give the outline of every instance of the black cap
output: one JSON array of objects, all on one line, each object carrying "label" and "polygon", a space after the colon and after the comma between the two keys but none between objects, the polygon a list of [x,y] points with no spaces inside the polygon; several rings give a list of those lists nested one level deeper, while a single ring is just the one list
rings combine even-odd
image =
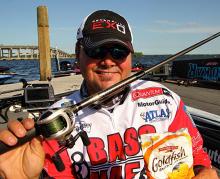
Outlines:
[{"label": "black cap", "polygon": [[85,18],[83,22],[79,28],[77,34],[77,40],[81,40],[84,47],[89,49],[93,48],[106,44],[114,42],[122,45],[129,49],[132,52],[134,52],[132,44],[132,33],[129,25],[125,18],[116,13],[112,11],[106,10],[99,10],[94,12]]}]

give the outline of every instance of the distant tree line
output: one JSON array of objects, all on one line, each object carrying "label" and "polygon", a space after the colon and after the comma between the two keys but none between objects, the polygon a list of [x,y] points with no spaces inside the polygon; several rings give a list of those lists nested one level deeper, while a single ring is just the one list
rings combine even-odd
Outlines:
[{"label": "distant tree line", "polygon": [[133,57],[136,58],[140,58],[144,55],[143,52],[134,52]]}]

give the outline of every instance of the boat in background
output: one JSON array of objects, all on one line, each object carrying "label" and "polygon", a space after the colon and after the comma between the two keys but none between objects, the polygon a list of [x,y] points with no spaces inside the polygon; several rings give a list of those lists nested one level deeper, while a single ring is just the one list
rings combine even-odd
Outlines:
[{"label": "boat in background", "polygon": [[132,70],[130,71],[135,72],[137,72],[143,70],[144,70],[144,68],[143,64],[139,63],[141,62],[136,62],[136,63],[132,65]]},{"label": "boat in background", "polygon": [[4,82],[14,77],[15,74],[12,74],[8,73],[10,74],[5,73],[1,74],[0,72],[0,85],[3,84],[4,84]]},{"label": "boat in background", "polygon": [[172,66],[172,70],[171,75],[173,79],[179,79],[183,83],[187,85],[193,85],[193,84],[205,87],[205,86],[214,88],[219,89],[220,83],[220,58],[206,58],[204,59],[197,59],[177,60],[173,61]]},{"label": "boat in background", "polygon": [[61,61],[59,64],[59,68],[60,70],[55,73],[54,72],[54,77],[56,77],[69,76],[74,74],[75,75],[81,74],[80,68],[79,67],[77,63],[77,62],[72,63],[72,62],[65,60],[66,61]]},{"label": "boat in background", "polygon": [[4,82],[14,77],[15,75],[15,73],[11,73],[9,72],[10,68],[11,67],[1,66],[0,67],[0,84],[4,84]]},{"label": "boat in background", "polygon": [[208,154],[212,162],[212,165],[216,167],[216,169],[220,172],[220,147],[220,132],[219,134],[220,128],[220,116],[201,110],[191,107],[187,106],[187,110],[188,110],[192,117],[194,122],[203,138],[204,144],[203,148]]},{"label": "boat in background", "polygon": [[10,68],[5,66],[0,66],[0,72],[5,72],[10,70]]},{"label": "boat in background", "polygon": [[72,67],[73,72],[77,75],[82,73],[81,72],[81,71],[78,63],[75,61]]}]

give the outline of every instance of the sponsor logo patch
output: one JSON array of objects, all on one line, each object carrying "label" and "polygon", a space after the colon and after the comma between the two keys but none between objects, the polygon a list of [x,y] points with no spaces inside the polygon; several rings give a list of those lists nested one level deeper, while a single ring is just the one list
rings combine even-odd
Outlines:
[{"label": "sponsor logo patch", "polygon": [[169,103],[171,102],[166,99],[160,99],[162,100],[157,100],[149,102],[138,102],[138,107],[142,107],[151,106],[162,104],[171,104]]},{"label": "sponsor logo patch", "polygon": [[151,87],[153,88],[140,89],[132,91],[132,101],[139,100],[137,99],[144,98],[144,99],[149,98],[155,96],[164,94],[165,95],[172,96],[168,90],[163,88],[155,87]]},{"label": "sponsor logo patch", "polygon": [[90,133],[92,124],[91,123],[87,123],[83,121],[82,120],[79,124],[78,121],[75,125],[75,128],[77,132],[82,131],[82,130],[87,132]]},{"label": "sponsor logo patch", "polygon": [[101,29],[105,28],[106,29],[116,30],[124,34],[126,34],[125,26],[122,24],[112,20],[104,19],[96,19],[98,20],[93,20],[92,25],[92,30]]},{"label": "sponsor logo patch", "polygon": [[170,113],[169,109],[168,108],[164,109],[163,108],[161,109],[155,110],[151,110],[146,112],[142,112],[140,115],[142,119],[143,119],[147,122],[151,122],[150,123],[152,122],[161,121],[169,119]]}]

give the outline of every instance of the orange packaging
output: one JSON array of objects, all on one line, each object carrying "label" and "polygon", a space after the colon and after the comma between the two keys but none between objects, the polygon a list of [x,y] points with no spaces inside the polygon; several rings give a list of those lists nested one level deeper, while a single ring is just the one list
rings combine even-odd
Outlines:
[{"label": "orange packaging", "polygon": [[187,129],[181,129],[174,133],[170,132],[164,133],[145,134],[141,135],[142,148],[146,167],[146,172],[147,176],[151,179],[190,179],[194,176],[193,167],[192,145],[191,138],[189,134]]}]

